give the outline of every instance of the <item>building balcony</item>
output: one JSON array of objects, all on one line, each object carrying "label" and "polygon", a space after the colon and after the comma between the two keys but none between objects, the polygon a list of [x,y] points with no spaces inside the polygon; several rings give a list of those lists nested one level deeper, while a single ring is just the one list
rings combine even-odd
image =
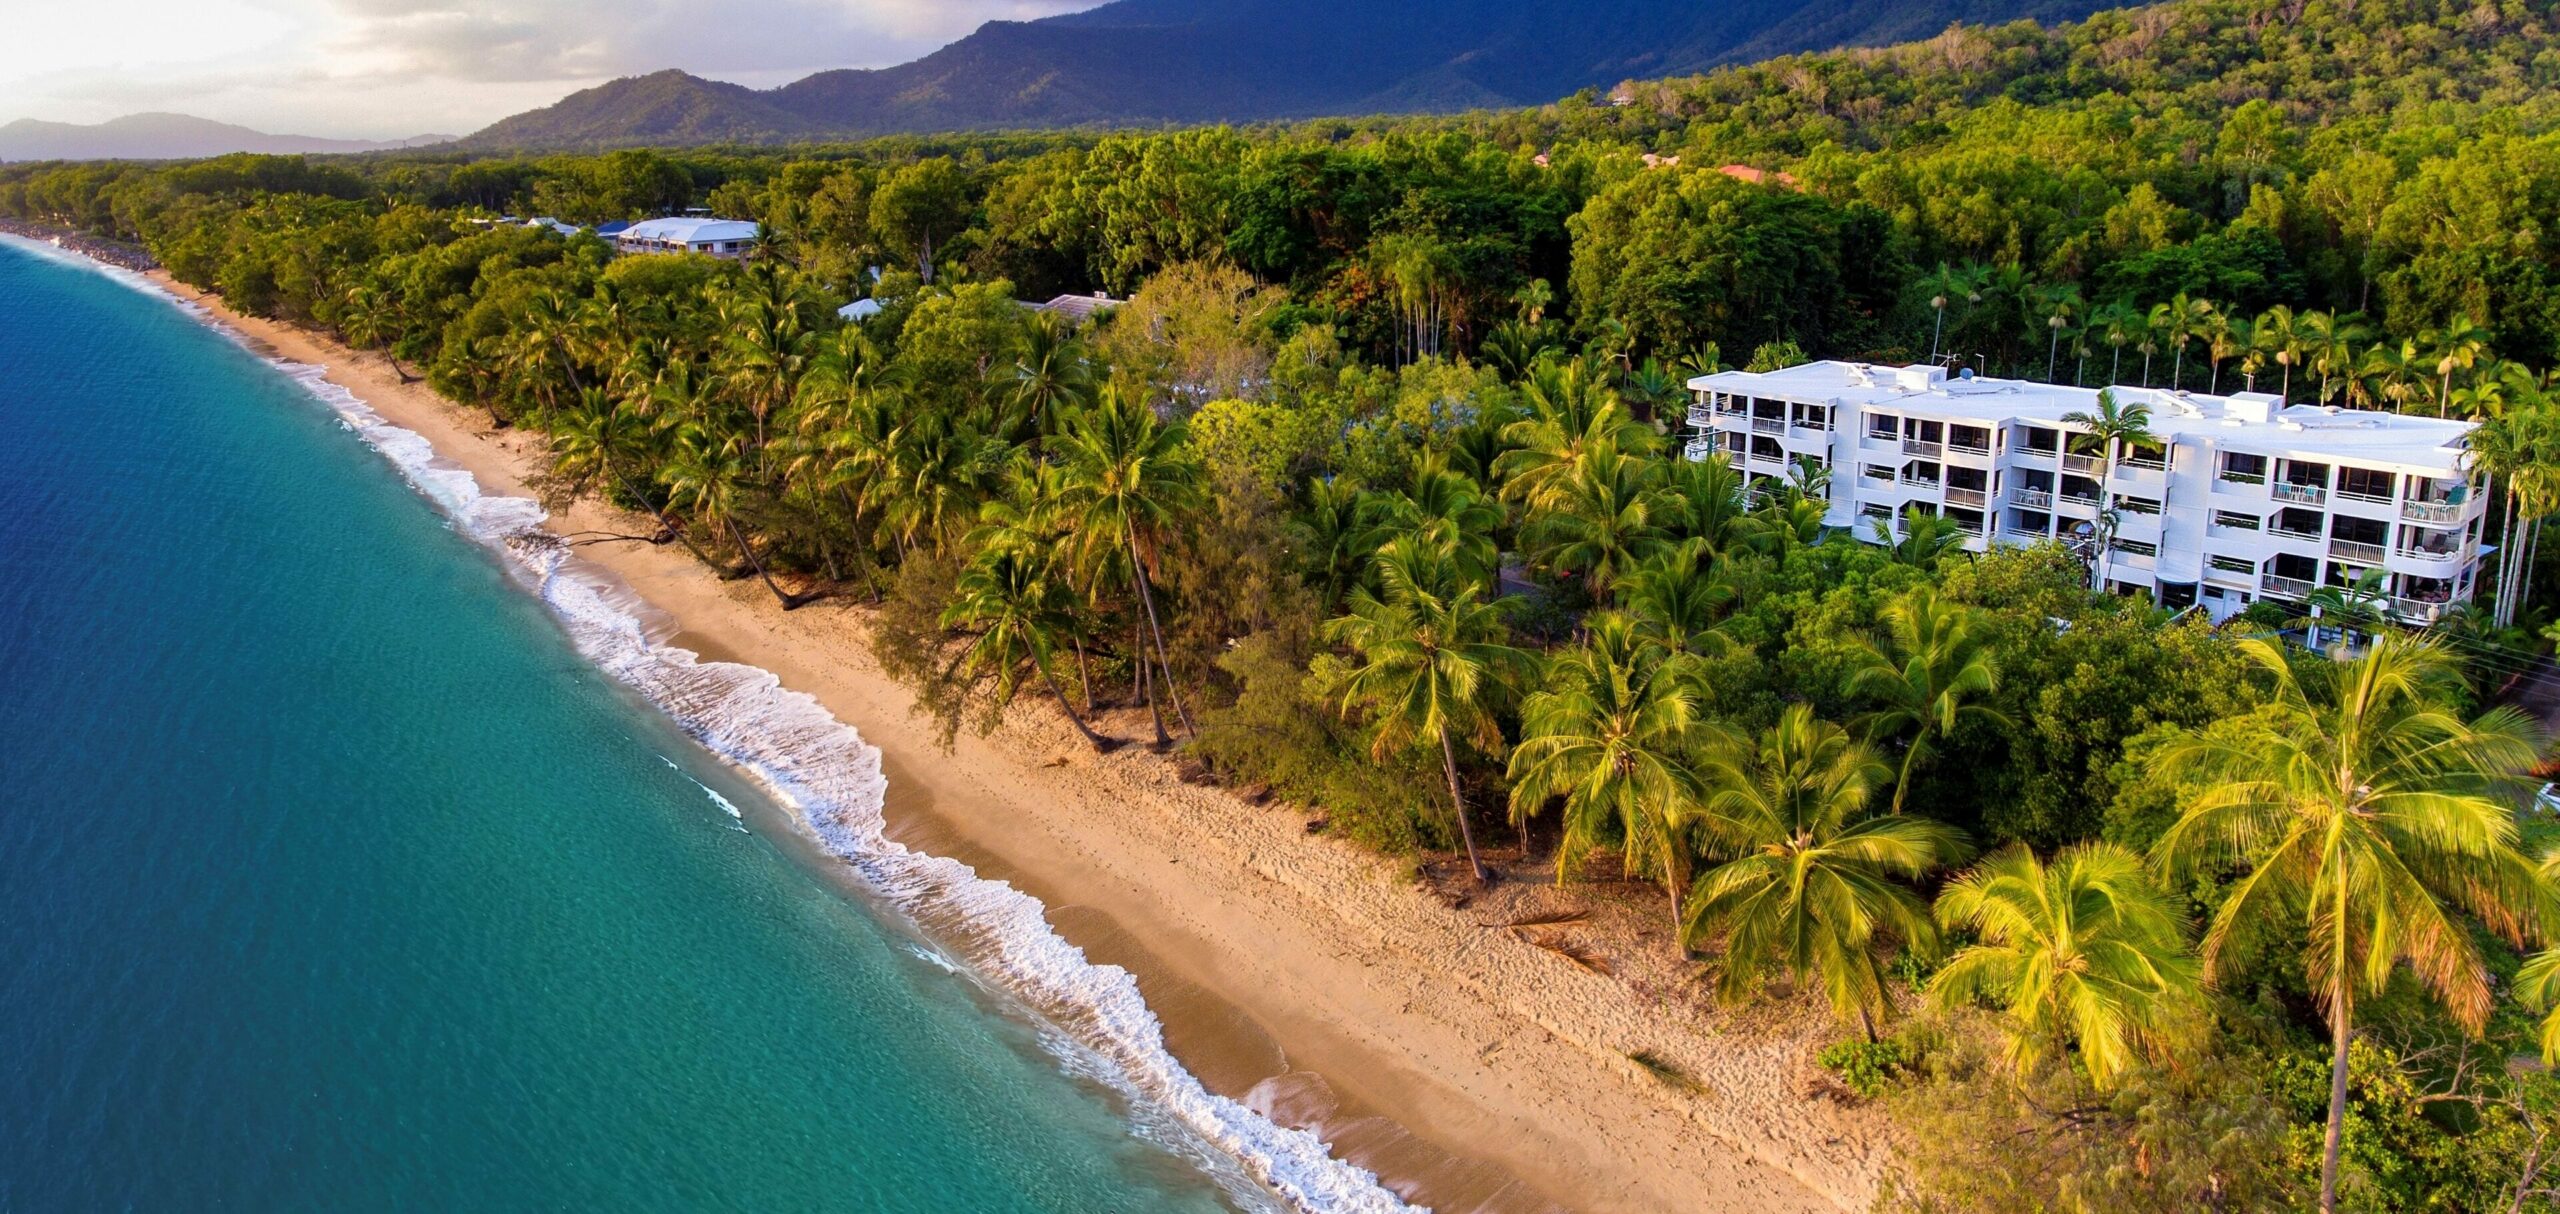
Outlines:
[{"label": "building balcony", "polygon": [[2277,482],[2270,487],[2272,495],[2276,501],[2293,504],[2318,506],[2326,503],[2328,492],[2325,486],[2287,482]]},{"label": "building balcony", "polygon": [[2269,573],[2261,576],[2260,586],[2264,593],[2297,600],[2306,598],[2313,588],[2313,583],[2307,580],[2285,577]]},{"label": "building balcony", "polygon": [[2393,613],[2405,622],[2422,625],[2435,623],[2442,618],[2450,604],[2443,602],[2433,602],[2404,598],[2391,599]]},{"label": "building balcony", "polygon": [[1900,448],[1905,455],[1935,460],[1942,458],[1944,449],[1942,443],[1905,438],[1900,441]]},{"label": "building balcony", "polygon": [[1987,493],[1982,490],[1957,487],[1950,487],[1945,490],[1945,500],[1948,505],[1982,508],[1987,505]]},{"label": "building balcony", "polygon": [[2437,565],[2449,564],[2459,560],[2463,554],[2459,547],[2436,549],[2418,546],[2400,546],[2393,549],[2393,556],[2399,560]]},{"label": "building balcony", "polygon": [[2288,529],[2282,525],[2270,523],[2266,530],[2267,534],[2278,538],[2305,541],[2317,541],[2323,538],[2319,532]]},{"label": "building balcony", "polygon": [[2098,505],[2098,500],[2094,494],[2086,495],[2063,491],[2058,500],[2060,504],[2095,509]]},{"label": "building balcony", "polygon": [[2081,454],[2065,454],[2060,457],[2060,463],[2063,470],[2076,474],[2094,477],[2101,475],[2105,469],[2105,461],[2101,456]]},{"label": "building balcony", "polygon": [[1906,475],[1900,478],[1899,483],[1906,487],[1923,489],[1935,492],[1941,487],[1942,481]]},{"label": "building balcony", "polygon": [[2203,574],[2204,580],[2209,583],[2230,588],[2249,589],[2257,582],[2255,573],[2223,569],[2208,564]]},{"label": "building balcony", "polygon": [[1784,434],[1787,428],[1786,419],[1778,418],[1752,417],[1750,425],[1752,433],[1779,436]]},{"label": "building balcony", "polygon": [[2381,565],[2385,551],[2382,545],[2335,539],[2331,539],[2329,546],[2331,558],[2369,567]]},{"label": "building balcony", "polygon": [[2343,489],[2336,492],[2337,501],[2388,507],[2394,503],[2390,494],[2371,494],[2348,491]]},{"label": "building balcony", "polygon": [[2266,484],[2267,479],[2264,473],[2246,473],[2225,470],[2219,473],[2217,479],[2218,483],[2236,486],[2262,486]]},{"label": "building balcony", "polygon": [[2012,492],[2010,496],[2013,504],[2025,508],[2044,510],[2050,509],[2053,499],[2050,490],[2020,489]]},{"label": "building balcony", "polygon": [[2465,504],[2452,502],[2407,500],[2400,503],[2400,517],[2406,520],[2427,523],[2452,523],[2460,521]]},{"label": "building balcony", "polygon": [[1986,458],[1993,454],[1989,445],[1966,442],[1957,442],[1951,441],[1946,444],[1946,449],[1949,453]]},{"label": "building balcony", "polygon": [[1721,415],[1705,406],[1692,404],[1687,411],[1687,424],[1693,428],[1703,430],[1711,428],[1716,418]]},{"label": "building balcony", "polygon": [[1693,462],[1704,462],[1717,453],[1718,445],[1712,437],[1704,436],[1688,440],[1683,448],[1685,458]]}]

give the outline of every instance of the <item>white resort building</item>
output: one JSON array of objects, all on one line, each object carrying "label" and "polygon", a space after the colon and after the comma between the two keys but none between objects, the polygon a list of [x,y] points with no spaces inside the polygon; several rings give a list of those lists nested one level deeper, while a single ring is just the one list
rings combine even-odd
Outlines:
[{"label": "white resort building", "polygon": [[2471,596],[2480,578],[2486,478],[2473,471],[2466,444],[2472,423],[2307,405],[2284,407],[2273,393],[2208,394],[2116,387],[2119,405],[2144,405],[2161,448],[2121,450],[2110,486],[2100,442],[2064,415],[2098,412],[2097,389],[1947,374],[1943,369],[1821,361],[1766,373],[1724,372],[1692,378],[1690,459],[1720,450],[1750,480],[1784,476],[1802,458],[1830,471],[1828,522],[1870,539],[1875,518],[1898,521],[1907,506],[1954,520],[1969,550],[2054,538],[2092,548],[2114,512],[2107,578],[2118,590],[2150,594],[2171,607],[2200,604],[2218,621],[2258,599],[2299,601],[2319,585],[2350,585],[2368,571],[2381,570],[2390,611],[2405,623],[2426,624]]},{"label": "white resort building", "polygon": [[758,223],[703,217],[663,217],[635,222],[610,235],[619,253],[691,252],[732,259],[742,258],[752,251],[761,235]]}]

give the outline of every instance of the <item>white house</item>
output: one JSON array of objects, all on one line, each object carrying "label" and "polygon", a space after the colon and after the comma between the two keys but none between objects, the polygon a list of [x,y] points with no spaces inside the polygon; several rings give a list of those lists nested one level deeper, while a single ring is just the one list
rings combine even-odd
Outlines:
[{"label": "white house", "polygon": [[761,233],[758,223],[702,217],[664,217],[635,222],[612,235],[619,253],[691,252],[732,259],[742,258],[754,249]]},{"label": "white house", "polygon": [[1969,549],[2054,538],[2093,549],[2113,523],[2106,575],[2119,590],[2152,594],[2172,607],[2200,603],[2219,621],[2259,598],[2298,601],[2317,585],[2348,585],[2368,570],[2382,570],[2392,612],[2405,622],[2424,624],[2471,597],[2479,581],[2487,479],[2474,470],[2467,444],[2473,423],[2308,405],[2282,406],[2272,393],[2209,395],[2159,389],[2115,387],[2119,404],[2146,406],[2161,449],[2122,451],[2109,486],[2106,455],[2085,428],[2062,418],[2097,412],[2098,389],[1948,375],[1943,369],[1821,361],[1766,373],[1724,372],[1692,378],[1690,459],[1721,450],[1751,479],[1781,476],[1801,457],[1830,470],[1828,523],[1870,535],[1872,519],[1898,519],[1907,506],[1955,520]]},{"label": "white house", "polygon": [[837,309],[837,316],[849,323],[858,323],[880,314],[884,311],[884,306],[875,298],[864,298],[851,301]]}]

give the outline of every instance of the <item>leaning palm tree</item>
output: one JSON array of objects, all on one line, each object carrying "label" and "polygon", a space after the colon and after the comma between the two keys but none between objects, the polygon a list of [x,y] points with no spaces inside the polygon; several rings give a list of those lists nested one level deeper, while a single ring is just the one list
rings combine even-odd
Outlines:
[{"label": "leaning palm tree", "polygon": [[1056,681],[1051,668],[1060,642],[1072,640],[1077,628],[1071,596],[1052,574],[1052,563],[1045,555],[1007,543],[986,550],[962,572],[940,620],[941,627],[968,633],[968,642],[952,663],[952,674],[967,680],[993,679],[995,706],[1011,702],[1026,668],[1037,675],[1071,723],[1098,754],[1109,750],[1112,744],[1085,723]]},{"label": "leaning palm tree", "polygon": [[[2149,428],[2151,413],[2146,405],[2121,403],[2111,388],[2098,392],[2095,411],[2073,411],[2062,414],[2060,421],[2080,427],[2102,444],[2105,460],[2101,483],[2101,508],[2112,508],[2112,485],[2123,450],[2132,447],[2158,447],[2161,442]],[[2100,543],[2091,574],[2096,587],[2104,588],[2111,543]]]},{"label": "leaning palm tree", "polygon": [[2055,1052],[2075,1047],[2093,1085],[2108,1090],[2136,1063],[2164,1046],[2197,992],[2197,964],[2186,950],[2185,924],[2169,900],[2151,883],[2138,855],[2110,843],[2071,846],[2044,864],[2023,844],[2012,843],[1951,883],[1935,904],[1940,926],[1976,935],[1980,942],[1957,951],[1930,982],[1929,999],[1944,1009],[1986,1000],[2004,1008],[2011,1068],[2023,1079]]},{"label": "leaning palm tree", "polygon": [[798,607],[805,600],[780,588],[739,522],[750,493],[751,471],[735,443],[721,443],[697,432],[681,438],[671,459],[660,470],[660,479],[668,488],[668,509],[696,517],[711,529],[725,531],[739,549],[745,561],[787,612]]},{"label": "leaning palm tree", "polygon": [[1472,873],[1480,885],[1492,879],[1476,848],[1456,764],[1456,742],[1462,738],[1487,751],[1498,749],[1503,737],[1493,711],[1506,691],[1524,680],[1536,662],[1533,654],[1506,644],[1501,600],[1486,601],[1481,588],[1459,573],[1451,559],[1434,545],[1409,537],[1388,544],[1375,558],[1381,591],[1355,590],[1348,613],[1327,623],[1326,638],[1351,649],[1351,660],[1321,655],[1312,671],[1318,684],[1337,696],[1343,714],[1365,713],[1372,730],[1372,757],[1379,760],[1419,744],[1438,748],[1456,822]]},{"label": "leaning palm tree", "polygon": [[2242,869],[2201,941],[2204,975],[2211,980],[2252,943],[2298,931],[2306,978],[2332,1030],[2332,1081],[2322,1173],[2322,1209],[2334,1211],[2350,1047],[2358,998],[2381,992],[2404,962],[2460,1026],[2477,1033],[2491,1009],[2491,975],[2460,915],[2467,911],[2501,934],[2520,942],[2552,913],[2534,867],[2517,852],[2514,813],[2501,795],[2521,786],[2537,755],[2536,730],[2522,713],[2503,707],[2466,721],[2448,707],[2461,678],[2454,658],[2429,641],[2387,633],[2362,657],[2347,663],[2291,654],[2263,637],[2237,642],[2274,683],[2273,723],[2259,731],[2191,735],[2165,748],[2156,760],[2164,775],[2204,786],[2156,846],[2153,857],[2173,879],[2201,870]]},{"label": "leaning palm tree", "polygon": [[1967,719],[2006,725],[2008,718],[1976,699],[1998,689],[1996,654],[1973,631],[1973,613],[1963,605],[1939,599],[1925,583],[1891,602],[1882,613],[1890,650],[1866,641],[1848,685],[1851,692],[1881,705],[1861,721],[1870,740],[1912,728],[1895,783],[1890,813],[1901,814],[1912,776],[1923,757]]},{"label": "leaning palm tree", "polygon": [[632,469],[646,464],[651,455],[652,426],[631,404],[611,400],[602,389],[590,387],[581,391],[578,408],[552,428],[553,471],[572,492],[583,492],[600,483],[649,513],[660,526],[664,538],[673,538],[704,563],[717,569],[721,566],[629,476]]},{"label": "leaning palm tree", "polygon": [[1591,620],[1586,641],[1549,662],[1546,686],[1522,703],[1521,738],[1509,761],[1510,806],[1525,835],[1528,818],[1560,798],[1563,827],[1557,857],[1559,885],[1596,849],[1616,837],[1627,877],[1650,874],[1664,882],[1676,926],[1690,870],[1690,816],[1699,788],[1685,758],[1706,734],[1706,691],[1695,658],[1647,639],[1631,617],[1611,612]]},{"label": "leaning palm tree", "polygon": [[1702,768],[1701,827],[1733,858],[1697,877],[1684,910],[1683,944],[1722,932],[1726,942],[1718,990],[1727,998],[1740,997],[1767,973],[1783,969],[1798,981],[1817,978],[1837,1015],[1856,1018],[1874,1041],[1878,1016],[1891,1010],[1885,991],[1885,955],[1895,943],[1922,953],[1935,950],[1938,937],[1925,903],[1896,878],[1913,878],[1964,859],[1969,850],[1959,830],[1922,817],[1868,816],[1868,805],[1889,774],[1884,763],[1837,724],[1817,720],[1808,705],[1796,704],[1754,742],[1733,739],[1712,748]]},{"label": "leaning palm tree", "polygon": [[1124,399],[1108,385],[1097,392],[1093,406],[1076,412],[1061,436],[1066,473],[1063,487],[1071,517],[1078,519],[1078,543],[1087,566],[1118,563],[1101,559],[1109,552],[1127,560],[1126,574],[1142,607],[1153,646],[1155,663],[1186,733],[1193,729],[1177,688],[1149,578],[1148,552],[1203,500],[1199,466],[1188,454],[1180,423],[1162,424],[1146,405]]}]

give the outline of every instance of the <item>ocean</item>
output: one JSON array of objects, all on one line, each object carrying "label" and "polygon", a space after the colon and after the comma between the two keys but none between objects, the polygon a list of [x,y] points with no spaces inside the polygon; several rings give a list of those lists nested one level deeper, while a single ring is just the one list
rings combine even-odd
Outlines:
[{"label": "ocean", "polygon": [[1173,1062],[1127,974],[1085,963],[1024,895],[880,838],[878,756],[847,726],[752,668],[694,661],[646,611],[537,531],[532,503],[493,498],[309,371],[273,363],[137,283],[17,242],[0,242],[0,789],[0,1210],[548,1210],[1173,1211],[1397,1208],[1392,1196],[1316,1142],[1205,1091]]}]

